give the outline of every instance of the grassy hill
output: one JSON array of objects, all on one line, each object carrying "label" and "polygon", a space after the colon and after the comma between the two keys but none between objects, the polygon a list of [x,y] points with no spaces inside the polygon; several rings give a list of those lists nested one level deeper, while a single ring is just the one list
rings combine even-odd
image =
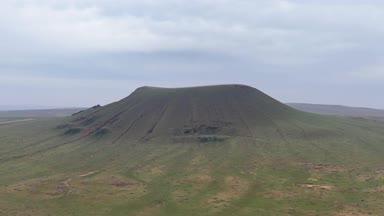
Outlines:
[{"label": "grassy hill", "polygon": [[384,124],[368,120],[316,115],[295,110],[250,87],[237,85],[173,89],[146,87],[140,88],[124,100],[102,107],[95,107],[66,118],[38,120],[31,122],[20,122],[0,126],[0,215],[311,215],[381,215],[384,210],[382,205],[384,182]]},{"label": "grassy hill", "polygon": [[239,136],[246,137],[256,136],[258,127],[263,128],[273,126],[275,120],[285,120],[294,117],[298,112],[251,87],[239,85],[225,85],[223,86],[215,86],[173,89],[166,88],[143,87],[138,89],[128,97],[122,100],[104,107],[98,106],[83,112],[77,113],[67,124],[61,125],[66,133],[76,131],[85,135],[100,135],[101,131],[105,136],[109,133],[113,143],[123,140],[139,140],[168,139],[197,139],[203,136]]}]

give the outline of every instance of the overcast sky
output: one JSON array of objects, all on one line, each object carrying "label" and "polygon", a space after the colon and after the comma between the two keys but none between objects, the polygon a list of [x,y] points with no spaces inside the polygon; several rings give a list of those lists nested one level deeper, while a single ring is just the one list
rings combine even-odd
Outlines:
[{"label": "overcast sky", "polygon": [[284,102],[307,102],[384,108],[384,1],[354,0],[190,0],[19,0],[1,0],[0,12],[0,105],[33,105],[59,107],[86,106],[108,103],[129,95],[135,88],[144,85],[172,87],[229,83],[241,83],[251,85]]}]

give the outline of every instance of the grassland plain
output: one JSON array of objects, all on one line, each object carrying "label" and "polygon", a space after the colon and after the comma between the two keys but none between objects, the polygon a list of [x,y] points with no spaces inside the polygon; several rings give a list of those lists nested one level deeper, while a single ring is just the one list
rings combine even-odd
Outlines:
[{"label": "grassland plain", "polygon": [[[119,110],[119,103],[129,107],[124,100],[110,107],[103,108],[97,107],[69,118],[45,119],[4,125],[0,125],[0,215],[82,215],[225,215],[384,215],[384,133],[384,124],[369,120],[329,117],[288,110],[290,118],[257,116],[264,124],[249,124],[249,133],[242,132],[244,127],[236,126],[240,133],[226,132],[231,135],[215,133],[220,139],[203,139],[176,139],[159,136],[160,132],[150,126],[148,131],[143,125],[119,123],[119,121],[138,122],[130,115],[112,123],[102,118],[113,109]],[[159,111],[151,111],[165,117],[161,121],[153,116],[142,118],[142,124],[154,125],[150,119],[160,123],[159,130],[163,130],[168,122],[179,125],[167,119],[173,117],[168,113],[162,114],[163,106],[159,99]],[[105,133],[90,130],[97,121],[110,123],[101,127]],[[116,140],[128,127],[138,136],[129,135]],[[143,140],[141,132],[146,135],[150,131],[157,135]],[[246,110],[241,112],[245,115],[253,106],[248,103]],[[226,119],[235,116],[230,113],[219,118]],[[136,109],[147,112],[140,104]],[[272,111],[287,109],[272,107]],[[96,109],[106,109],[97,112],[101,116],[95,115]],[[200,111],[193,111],[195,117]],[[139,100],[143,105],[147,100]],[[268,113],[266,107],[262,113]],[[188,124],[186,133],[190,133]],[[170,112],[176,112],[174,107]]]}]

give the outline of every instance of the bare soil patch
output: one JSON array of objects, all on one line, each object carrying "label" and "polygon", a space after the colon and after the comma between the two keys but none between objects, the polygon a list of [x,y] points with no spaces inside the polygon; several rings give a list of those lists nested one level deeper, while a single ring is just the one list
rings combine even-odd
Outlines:
[{"label": "bare soil patch", "polygon": [[180,183],[184,184],[203,185],[208,184],[213,181],[213,179],[210,175],[206,174],[197,174],[199,175],[194,175],[181,180],[180,179]]},{"label": "bare soil patch", "polygon": [[206,160],[206,157],[204,155],[198,154],[200,155],[197,155],[191,160],[190,165],[192,166],[196,166],[200,164]]},{"label": "bare soil patch", "polygon": [[110,181],[110,185],[117,187],[128,187],[132,186],[133,187],[137,185],[138,183],[133,181],[123,180],[117,177],[113,176],[112,176]]},{"label": "bare soil patch", "polygon": [[317,191],[330,191],[334,190],[334,186],[328,185],[323,185],[307,184],[302,184],[301,187],[308,189],[309,189]]},{"label": "bare soil patch", "polygon": [[371,216],[372,214],[365,213],[357,208],[353,207],[349,207],[351,206],[345,208],[339,212],[334,215],[336,216]]},{"label": "bare soil patch", "polygon": [[343,172],[347,170],[345,167],[339,165],[325,164],[318,164],[308,163],[304,163],[305,168],[311,172],[320,173],[324,173],[329,174],[334,173]]},{"label": "bare soil patch", "polygon": [[265,193],[264,192],[264,197],[267,198],[275,199],[279,200],[293,198],[296,196],[297,196],[297,194],[291,191],[284,191],[276,190],[272,190]]},{"label": "bare soil patch", "polygon": [[83,177],[84,179],[84,177],[88,177],[97,173],[99,171],[92,171],[79,175],[79,177]]},{"label": "bare soil patch", "polygon": [[230,203],[234,200],[241,198],[248,190],[250,186],[250,183],[246,180],[236,176],[229,176],[225,178],[225,186],[224,190],[218,193],[212,197],[208,199],[207,203],[216,210],[220,210],[224,208],[229,206]]},{"label": "bare soil patch", "polygon": [[189,197],[194,194],[190,192],[185,190],[177,190],[173,192],[172,191],[172,196],[175,201],[178,202],[183,202],[189,200],[188,196]]},{"label": "bare soil patch", "polygon": [[150,181],[154,178],[161,176],[165,174],[165,166],[159,165],[147,165],[147,166],[137,169],[136,172],[140,177],[142,179],[145,181]]},{"label": "bare soil patch", "polygon": [[384,169],[379,169],[371,172],[363,173],[362,173],[357,176],[357,180],[362,182],[372,180],[384,180]]}]

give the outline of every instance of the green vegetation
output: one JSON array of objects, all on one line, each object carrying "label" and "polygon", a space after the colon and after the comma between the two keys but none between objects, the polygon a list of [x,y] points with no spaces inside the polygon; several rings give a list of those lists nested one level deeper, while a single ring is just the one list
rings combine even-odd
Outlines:
[{"label": "green vegetation", "polygon": [[[252,105],[237,95],[241,107],[219,108],[213,99],[209,105],[219,113],[227,113],[215,119],[216,114],[203,118],[208,109],[194,108],[194,120],[211,118],[209,122],[179,123],[174,117],[179,112],[183,103],[150,97],[151,102],[158,106],[148,106],[146,100],[133,97],[105,107],[96,107],[66,119],[51,119],[0,125],[0,215],[55,215],[59,216],[76,215],[145,215],[221,215],[381,215],[384,210],[382,203],[384,199],[384,124],[376,121],[321,116],[294,111],[264,97],[257,97],[257,107],[273,104],[257,112]],[[65,136],[65,130],[82,126],[81,132]],[[238,123],[239,113],[231,114],[233,109],[239,109],[245,125]],[[118,116],[123,105],[128,113]],[[162,94],[155,90],[152,94]],[[163,100],[168,107],[163,106]],[[89,122],[95,116],[95,121]],[[206,102],[197,105],[203,106]]]}]

